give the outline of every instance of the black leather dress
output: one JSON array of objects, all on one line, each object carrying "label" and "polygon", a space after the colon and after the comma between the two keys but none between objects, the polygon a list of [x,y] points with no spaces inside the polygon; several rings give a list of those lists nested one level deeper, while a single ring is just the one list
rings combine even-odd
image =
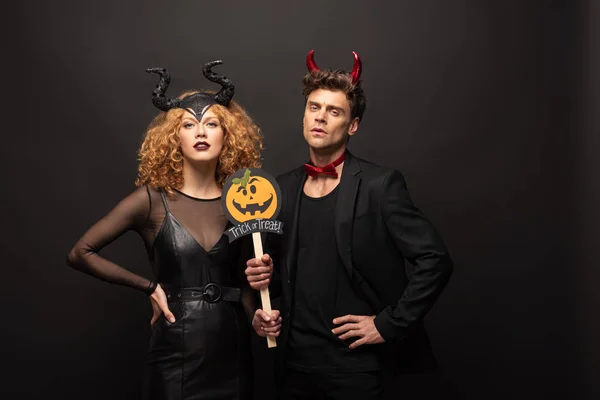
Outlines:
[{"label": "black leather dress", "polygon": [[148,373],[149,399],[189,400],[212,399],[250,399],[251,377],[249,373],[251,364],[249,326],[243,308],[240,303],[240,289],[234,287],[239,283],[228,273],[231,265],[235,265],[239,257],[239,242],[230,243],[224,234],[210,250],[206,251],[170,212],[164,196],[160,193],[167,213],[165,219],[154,243],[151,260],[158,280],[168,294],[169,306],[177,321],[171,325],[163,316],[154,326],[150,343]]},{"label": "black leather dress", "polygon": [[154,325],[151,335],[144,391],[144,399],[162,400],[250,399],[252,395],[252,361],[250,349],[250,325],[240,299],[249,289],[243,274],[245,260],[252,257],[248,241],[239,240],[229,243],[227,236],[223,233],[228,223],[222,211],[219,199],[201,200],[177,192],[174,199],[167,199],[163,193],[140,187],[86,233],[73,249],[80,257],[69,256],[70,265],[105,280],[146,290],[149,280],[133,274],[101,257],[96,252],[129,229],[136,230],[144,239],[156,278],[167,294],[169,307],[177,320],[170,324],[163,315]]}]

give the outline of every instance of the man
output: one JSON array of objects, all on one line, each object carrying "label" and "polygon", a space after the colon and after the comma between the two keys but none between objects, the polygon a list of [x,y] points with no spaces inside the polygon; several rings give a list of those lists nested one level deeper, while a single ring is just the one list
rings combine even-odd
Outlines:
[{"label": "man", "polygon": [[[312,50],[307,57],[309,72],[304,78],[305,109],[304,114],[304,137],[309,147],[310,163],[278,177],[282,195],[282,208],[278,217],[284,224],[283,236],[271,235],[273,240],[265,245],[281,278],[281,305],[283,320],[277,352],[280,394],[285,399],[333,398],[338,399],[375,399],[381,397],[383,390],[382,377],[389,372],[432,370],[436,363],[422,321],[447,284],[454,267],[447,250],[435,229],[411,200],[403,175],[398,171],[380,166],[353,156],[347,149],[348,141],[357,131],[367,103],[360,82],[361,63],[357,54],[352,72],[321,70],[315,64]],[[252,288],[259,289],[269,283],[271,259],[249,259],[246,273]],[[258,333],[272,330],[275,323],[265,311],[257,310],[252,325]],[[408,273],[405,268],[405,259],[413,266]]]}]

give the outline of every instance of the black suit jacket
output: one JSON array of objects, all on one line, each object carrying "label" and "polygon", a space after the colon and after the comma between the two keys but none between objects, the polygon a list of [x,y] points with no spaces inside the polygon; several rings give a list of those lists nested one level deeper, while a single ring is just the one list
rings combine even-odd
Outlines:
[{"label": "black suit jacket", "polygon": [[[411,200],[403,175],[398,171],[382,167],[355,157],[347,152],[339,185],[335,215],[336,242],[344,268],[351,278],[356,294],[368,302],[376,315],[375,326],[386,342],[382,364],[398,371],[421,371],[433,369],[436,364],[423,324],[423,318],[430,309],[449,280],[453,267],[449,253],[435,229]],[[278,341],[278,361],[283,362],[293,301],[299,204],[306,175],[301,167],[277,177],[282,197],[282,206],[278,219],[283,222],[283,235],[270,235],[265,247],[272,257],[282,287],[272,289],[273,293],[281,292],[282,331]],[[405,260],[409,261],[411,268],[405,268]]]}]

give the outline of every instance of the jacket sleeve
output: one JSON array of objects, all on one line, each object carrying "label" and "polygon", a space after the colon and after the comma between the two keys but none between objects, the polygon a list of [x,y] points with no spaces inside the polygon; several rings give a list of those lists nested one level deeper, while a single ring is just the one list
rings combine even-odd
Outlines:
[{"label": "jacket sleeve", "polygon": [[387,341],[397,340],[409,334],[412,328],[420,322],[431,308],[447,284],[453,271],[453,264],[448,251],[437,231],[418,208],[413,204],[403,176],[399,171],[390,171],[384,180],[381,204],[384,221],[389,232],[399,249],[410,263],[414,265],[414,272],[410,275],[408,285],[397,304],[385,307],[376,317],[374,321],[376,327],[383,338]]}]

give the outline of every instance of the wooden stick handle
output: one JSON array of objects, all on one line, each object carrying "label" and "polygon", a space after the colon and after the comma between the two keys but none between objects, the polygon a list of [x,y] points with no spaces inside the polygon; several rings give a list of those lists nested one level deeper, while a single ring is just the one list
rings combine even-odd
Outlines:
[{"label": "wooden stick handle", "polygon": [[[254,253],[256,258],[261,258],[263,255],[263,250],[262,245],[261,236],[260,232],[253,232],[252,235],[254,247]],[[260,292],[262,307],[263,310],[271,314],[271,304],[270,299],[269,292],[268,288],[262,288]],[[277,346],[275,337],[267,336],[267,342],[268,348],[276,347]]]}]

